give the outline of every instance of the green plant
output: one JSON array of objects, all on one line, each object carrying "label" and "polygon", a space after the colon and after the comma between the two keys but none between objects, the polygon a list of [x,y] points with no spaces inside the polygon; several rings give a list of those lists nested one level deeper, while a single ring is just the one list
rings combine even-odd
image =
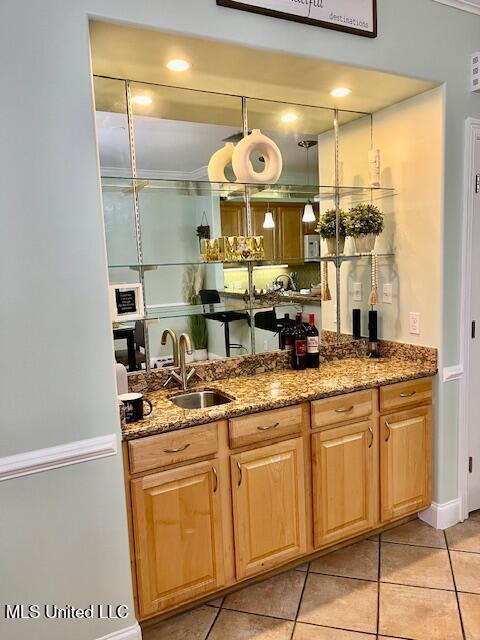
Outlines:
[{"label": "green plant", "polygon": [[[336,209],[330,209],[325,211],[319,220],[316,230],[323,239],[336,238]],[[345,221],[346,215],[344,211],[340,208],[339,213],[339,237],[344,238],[346,237]]]},{"label": "green plant", "polygon": [[[194,348],[195,350],[208,349],[208,332],[206,320],[203,315],[191,315],[188,319],[190,333]],[[189,300],[190,305],[195,305],[199,304],[198,296],[194,295]]]},{"label": "green plant", "polygon": [[347,236],[357,237],[363,235],[367,235],[372,234],[378,236],[383,231],[384,225],[383,215],[379,208],[371,204],[358,204],[350,209],[346,217],[345,224],[346,232]]}]

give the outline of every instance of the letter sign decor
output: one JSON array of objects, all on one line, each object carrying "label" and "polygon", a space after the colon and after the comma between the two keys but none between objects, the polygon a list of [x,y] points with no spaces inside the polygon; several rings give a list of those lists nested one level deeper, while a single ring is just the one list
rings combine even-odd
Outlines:
[{"label": "letter sign decor", "polygon": [[372,38],[377,37],[377,21],[376,0],[226,0],[217,0],[217,5],[233,8],[265,15],[309,24]]}]

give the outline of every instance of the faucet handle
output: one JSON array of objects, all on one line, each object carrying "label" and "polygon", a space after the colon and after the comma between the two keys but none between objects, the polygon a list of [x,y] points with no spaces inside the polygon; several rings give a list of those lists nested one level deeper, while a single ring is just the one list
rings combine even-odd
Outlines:
[{"label": "faucet handle", "polygon": [[196,372],[195,368],[192,367],[188,373],[187,374],[187,383],[196,373]]}]

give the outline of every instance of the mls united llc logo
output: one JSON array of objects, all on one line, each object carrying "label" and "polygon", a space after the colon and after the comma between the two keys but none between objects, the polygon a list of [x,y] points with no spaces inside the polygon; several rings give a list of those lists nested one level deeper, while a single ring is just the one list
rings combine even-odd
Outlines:
[{"label": "mls united llc logo", "polygon": [[4,604],[4,615],[5,619],[15,620],[28,619],[121,619],[129,618],[129,607],[125,605],[99,604],[91,604],[85,608],[79,608],[68,605],[60,607],[55,604]]}]

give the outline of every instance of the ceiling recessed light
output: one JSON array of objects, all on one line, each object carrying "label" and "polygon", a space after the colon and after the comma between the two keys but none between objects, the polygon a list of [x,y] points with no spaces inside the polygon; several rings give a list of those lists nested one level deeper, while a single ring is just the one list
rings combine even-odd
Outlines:
[{"label": "ceiling recessed light", "polygon": [[285,123],[290,123],[295,122],[298,118],[297,114],[290,112],[286,112],[288,113],[284,113],[281,117],[281,121]]},{"label": "ceiling recessed light", "polygon": [[148,96],[144,95],[137,95],[132,98],[132,99],[135,104],[143,106],[147,106],[151,104],[153,99]]},{"label": "ceiling recessed light", "polygon": [[351,91],[350,89],[342,87],[341,87],[333,89],[329,94],[333,97],[345,97],[349,95],[350,95]]},{"label": "ceiling recessed light", "polygon": [[169,70],[178,72],[182,72],[187,70],[191,67],[190,63],[185,60],[179,59],[174,59],[169,61],[166,65]]}]

